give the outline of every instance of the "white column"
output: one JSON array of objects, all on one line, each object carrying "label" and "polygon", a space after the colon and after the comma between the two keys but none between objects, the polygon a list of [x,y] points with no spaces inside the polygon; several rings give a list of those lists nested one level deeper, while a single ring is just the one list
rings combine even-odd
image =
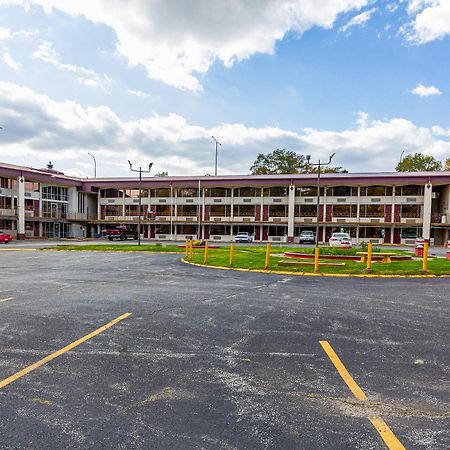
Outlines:
[{"label": "white column", "polygon": [[69,187],[68,190],[68,213],[77,213],[78,211],[78,192],[76,187]]},{"label": "white column", "polygon": [[18,184],[17,193],[17,214],[18,218],[17,229],[17,239],[25,239],[25,180],[21,175],[17,179],[17,186]]},{"label": "white column", "polygon": [[424,191],[424,197],[423,220],[423,239],[430,239],[431,219],[432,194],[432,186],[431,182],[425,184]]},{"label": "white column", "polygon": [[294,231],[295,209],[295,186],[290,184],[289,188],[288,201],[288,224],[287,241],[290,242],[294,242]]}]

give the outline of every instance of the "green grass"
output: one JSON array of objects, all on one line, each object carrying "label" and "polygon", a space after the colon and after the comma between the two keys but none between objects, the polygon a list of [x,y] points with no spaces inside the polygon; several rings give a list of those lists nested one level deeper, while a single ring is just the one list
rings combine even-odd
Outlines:
[{"label": "green grass", "polygon": [[127,252],[131,251],[146,252],[154,252],[158,253],[171,252],[183,253],[185,252],[184,248],[178,248],[176,245],[146,244],[139,246],[136,243],[132,244],[97,244],[75,245],[59,245],[56,247],[49,247],[42,250],[78,251],[104,251]]},{"label": "green grass", "polygon": [[[64,245],[48,248],[52,250],[93,251],[105,251],[118,252],[131,251],[161,253],[168,252],[185,253],[185,249],[176,247],[178,245],[146,244],[139,246],[135,243],[132,244],[97,244],[75,245]],[[266,246],[235,246],[233,267],[257,270],[264,269]],[[270,257],[269,270],[297,273],[308,272],[313,272],[313,265],[289,266],[278,266],[278,262],[287,259],[282,256],[283,252],[295,252],[312,254],[314,250],[312,246],[303,248],[295,247],[272,245],[271,250],[271,255],[280,255]],[[379,262],[372,262],[373,274],[388,275],[422,275],[422,260],[409,260],[407,261],[395,261],[390,264],[383,264]],[[320,272],[326,274],[364,274],[365,265],[358,262],[345,260],[345,266],[340,267],[320,266]],[[229,267],[229,246],[209,250],[209,256],[208,265],[219,267]],[[429,258],[429,275],[450,275],[450,261],[442,258]],[[321,254],[342,254],[353,255],[362,249],[358,247],[348,250],[325,247],[320,249]],[[194,249],[192,262],[202,264],[204,260],[204,249]],[[411,254],[411,252],[396,250],[389,250],[389,252],[401,254]],[[373,247],[374,253],[385,250]]]},{"label": "green grass", "polygon": [[[265,247],[240,247],[235,249],[233,268],[255,269],[263,270],[265,259]],[[387,275],[418,275],[422,274],[422,260],[410,260],[406,261],[395,261],[390,264],[383,264],[380,262],[373,262],[372,265],[373,274]],[[336,267],[326,266],[320,266],[320,272],[326,274],[364,274],[365,265],[355,261],[345,261],[345,266]],[[269,271],[279,271],[296,273],[309,272],[313,272],[313,264],[309,265],[293,266],[278,266],[278,262],[287,259],[283,257],[270,256]],[[209,250],[208,265],[219,267],[229,267],[229,247],[224,247],[220,249],[213,249]],[[450,274],[450,261],[440,258],[429,258],[429,274],[434,275],[446,275]],[[305,253],[304,249],[295,249],[288,247],[272,247],[272,255],[289,251],[298,251]],[[194,250],[192,262],[202,264],[204,260],[204,250]],[[324,252],[331,249],[323,248],[320,252]],[[406,252],[393,251],[397,253],[404,253]]]}]

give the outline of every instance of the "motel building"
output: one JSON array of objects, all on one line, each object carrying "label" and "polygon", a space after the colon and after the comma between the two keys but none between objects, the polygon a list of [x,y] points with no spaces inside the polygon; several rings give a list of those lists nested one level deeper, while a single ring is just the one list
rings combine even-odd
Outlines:
[{"label": "motel building", "polygon": [[[315,230],[317,211],[317,176],[313,174],[301,175],[264,175],[153,177],[143,178],[141,200],[142,238],[156,241],[163,240],[207,239],[212,241],[229,242],[235,233],[250,232],[257,242],[297,242],[302,230]],[[422,172],[418,173],[369,173],[323,174],[321,180],[319,216],[320,241],[327,241],[333,231],[349,232],[353,242],[414,244],[417,237],[431,239],[437,245],[444,244],[450,237],[450,172]],[[54,170],[50,163],[45,170],[0,163],[0,230],[10,233],[18,239],[101,237],[103,230],[124,226],[131,230],[137,230],[139,214],[138,178],[75,178]]]}]

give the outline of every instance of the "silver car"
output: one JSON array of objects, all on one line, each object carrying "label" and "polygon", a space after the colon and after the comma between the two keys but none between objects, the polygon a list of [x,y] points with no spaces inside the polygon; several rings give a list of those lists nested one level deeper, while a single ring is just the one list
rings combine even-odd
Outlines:
[{"label": "silver car", "polygon": [[252,236],[247,232],[240,232],[233,237],[234,242],[238,243],[240,242],[251,243],[253,240]]}]

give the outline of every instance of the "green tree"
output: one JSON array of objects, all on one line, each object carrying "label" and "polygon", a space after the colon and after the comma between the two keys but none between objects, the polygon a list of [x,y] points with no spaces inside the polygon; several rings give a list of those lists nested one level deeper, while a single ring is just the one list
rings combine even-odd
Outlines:
[{"label": "green tree", "polygon": [[277,149],[272,152],[265,154],[260,153],[251,167],[250,170],[252,175],[279,174],[294,174],[301,173],[305,170],[306,164],[305,157],[294,152],[284,149]]},{"label": "green tree", "polygon": [[450,171],[450,157],[446,159],[444,163],[443,170],[446,171]]},{"label": "green tree", "polygon": [[[252,175],[278,174],[292,174],[317,173],[317,166],[308,165],[305,155],[298,154],[293,151],[289,151],[285,149],[277,149],[272,152],[265,154],[260,153],[250,169]],[[324,167],[320,169],[322,173],[347,173],[348,171],[342,167]]]},{"label": "green tree", "polygon": [[397,164],[396,169],[397,172],[407,172],[430,171],[438,171],[442,169],[442,163],[431,156],[420,153],[415,153],[412,155],[408,155],[403,158],[402,161]]},{"label": "green tree", "polygon": [[169,176],[168,172],[166,171],[162,171],[157,173],[153,176],[156,177],[165,177]]}]

